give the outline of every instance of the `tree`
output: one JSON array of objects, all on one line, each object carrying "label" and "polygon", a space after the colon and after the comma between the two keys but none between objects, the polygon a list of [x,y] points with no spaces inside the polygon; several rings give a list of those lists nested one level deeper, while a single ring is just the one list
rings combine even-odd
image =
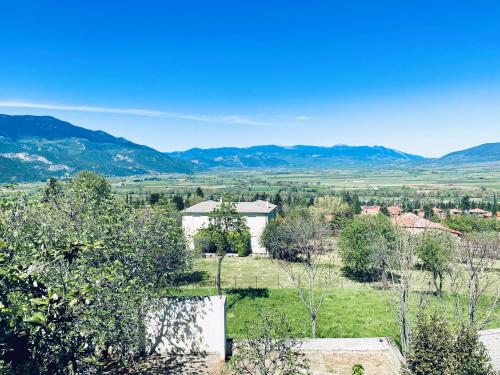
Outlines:
[{"label": "tree", "polygon": [[457,240],[447,233],[434,230],[427,230],[422,236],[417,252],[423,263],[424,268],[431,272],[437,295],[442,297],[442,292],[444,273],[449,270],[452,261],[454,260],[457,249]]},{"label": "tree", "polygon": [[419,244],[419,237],[402,228],[398,228],[395,232],[394,252],[394,256],[388,264],[391,276],[392,283],[396,292],[396,305],[401,344],[403,355],[407,355],[410,349],[411,321],[411,295],[413,284],[414,275],[413,271],[415,264],[416,254]]},{"label": "tree", "polygon": [[389,219],[385,216],[381,215],[370,216],[366,215],[354,217],[343,229],[340,235],[338,242],[341,257],[344,265],[349,273],[355,276],[365,279],[373,279],[374,276],[380,275],[385,279],[385,271],[394,249],[394,230]]},{"label": "tree", "polygon": [[177,210],[180,211],[184,210],[185,206],[185,204],[184,200],[182,196],[178,194],[175,194],[172,200],[173,204],[174,203]]},{"label": "tree", "polygon": [[204,193],[201,187],[197,187],[196,190],[196,195],[201,198],[204,198]]},{"label": "tree", "polygon": [[280,192],[277,192],[276,195],[275,195],[272,203],[276,205],[276,213],[281,216],[284,216],[284,213],[283,200],[280,194]]},{"label": "tree", "polygon": [[461,202],[461,207],[462,211],[466,212],[470,210],[471,208],[471,204],[470,197],[466,195],[467,196],[462,197]]},{"label": "tree", "polygon": [[42,196],[17,196],[1,211],[0,282],[0,362],[4,361],[12,373],[51,374],[74,373],[95,373],[110,359],[124,363],[132,356],[146,352],[144,315],[162,288],[176,284],[190,264],[190,255],[185,245],[185,238],[178,222],[162,209],[147,207],[135,211],[114,197],[106,180],[92,172],[83,172],[66,183],[50,181]]},{"label": "tree", "polygon": [[493,218],[496,215],[498,210],[497,197],[496,193],[494,193],[492,209]]},{"label": "tree", "polygon": [[260,375],[287,374],[291,375],[308,374],[308,362],[300,352],[300,343],[297,339],[293,337],[290,326],[284,315],[273,310],[269,312],[264,312],[257,322],[246,323],[246,338],[235,342],[233,349],[233,354],[227,365],[227,373],[237,375]]},{"label": "tree", "polygon": [[[498,306],[500,296],[498,276],[490,270],[496,260],[500,255],[500,244],[498,236],[496,232],[479,232],[467,234],[462,238],[459,248],[459,259],[465,266],[465,271],[466,277],[465,286],[468,304],[468,324],[471,326],[475,325],[481,328],[487,324],[491,319],[491,314]],[[486,315],[481,317],[481,321],[478,321],[478,305],[482,297],[492,288],[496,288],[496,295],[491,303]]]},{"label": "tree", "polygon": [[239,240],[238,236],[235,236],[235,233],[240,234],[248,229],[243,218],[237,211],[234,203],[223,202],[220,206],[209,214],[209,223],[207,228],[207,232],[215,245],[218,263],[216,278],[216,285],[219,295],[222,295],[221,279],[222,262],[226,254],[230,252],[235,246],[235,241]]},{"label": "tree", "polygon": [[318,197],[315,202],[313,206],[310,207],[311,212],[316,215],[319,215],[320,218],[329,223],[334,230],[339,230],[349,217],[351,212],[349,205],[337,197]]},{"label": "tree", "polygon": [[308,311],[311,322],[312,337],[316,337],[316,326],[317,318],[327,292],[333,281],[333,245],[331,239],[331,231],[326,223],[316,216],[311,215],[308,210],[302,210],[289,214],[279,225],[267,245],[273,254],[278,254],[277,259],[296,259],[297,263],[286,260],[280,260],[279,263],[287,274],[292,284],[297,291],[302,302]]}]

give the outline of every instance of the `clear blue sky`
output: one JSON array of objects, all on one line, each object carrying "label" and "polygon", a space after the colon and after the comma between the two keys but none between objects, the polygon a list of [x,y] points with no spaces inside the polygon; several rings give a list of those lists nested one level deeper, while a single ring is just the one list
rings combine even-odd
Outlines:
[{"label": "clear blue sky", "polygon": [[92,129],[100,129],[164,151],[194,147],[245,146],[258,144],[383,145],[427,156],[438,156],[450,151],[483,143],[500,141],[500,1],[271,1],[2,1],[0,20],[0,113],[21,114],[49,114]]}]

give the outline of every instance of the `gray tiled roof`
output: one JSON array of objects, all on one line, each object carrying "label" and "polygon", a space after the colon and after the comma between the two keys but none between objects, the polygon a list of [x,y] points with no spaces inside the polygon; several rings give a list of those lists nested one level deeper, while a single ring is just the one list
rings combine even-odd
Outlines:
[{"label": "gray tiled roof", "polygon": [[[273,204],[262,200],[257,200],[253,202],[235,202],[236,210],[240,213],[259,213],[266,214],[272,212],[277,206]],[[212,200],[208,200],[194,205],[188,208],[183,211],[185,213],[210,213],[215,209],[220,206],[221,203]]]}]

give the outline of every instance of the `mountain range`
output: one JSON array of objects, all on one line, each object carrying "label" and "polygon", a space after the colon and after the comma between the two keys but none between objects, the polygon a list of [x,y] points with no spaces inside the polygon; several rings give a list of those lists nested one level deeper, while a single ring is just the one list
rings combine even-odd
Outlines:
[{"label": "mountain range", "polygon": [[91,170],[110,176],[126,176],[140,174],[179,173],[191,173],[211,169],[274,168],[344,168],[398,166],[450,165],[495,162],[500,162],[500,143],[488,143],[465,150],[454,152],[437,159],[431,159],[380,146],[356,146],[338,145],[330,147],[299,145],[289,147],[272,145],[256,146],[245,148],[227,147],[206,149],[194,148],[186,151],[166,153],[116,137],[102,131],[89,130],[49,116],[13,116],[0,114],[0,182],[16,182],[41,181],[53,176],[57,177],[66,176],[83,169]]}]

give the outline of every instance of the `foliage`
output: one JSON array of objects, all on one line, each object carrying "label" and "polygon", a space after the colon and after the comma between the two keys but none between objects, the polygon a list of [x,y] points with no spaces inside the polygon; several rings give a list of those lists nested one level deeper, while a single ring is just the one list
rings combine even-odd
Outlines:
[{"label": "foliage", "polygon": [[331,228],[337,230],[341,228],[351,214],[351,207],[339,197],[329,197],[318,197],[313,206],[309,208],[313,214],[318,215],[323,219],[330,224]]},{"label": "foliage", "polygon": [[453,353],[456,363],[458,364],[455,370],[455,375],[474,375],[478,374],[485,375],[495,375],[496,373],[493,369],[490,362],[490,358],[483,344],[479,340],[477,331],[472,327],[462,325],[456,334]]},{"label": "foliage", "polygon": [[500,222],[495,218],[484,218],[478,217],[471,215],[460,215],[456,216],[447,217],[443,222],[444,225],[452,229],[459,231],[463,233],[481,232],[494,231],[500,231]]},{"label": "foliage", "polygon": [[453,356],[453,337],[444,318],[436,313],[429,316],[423,313],[418,316],[416,328],[411,336],[410,340],[411,350],[406,360],[409,372],[414,375],[450,375],[454,374],[455,364]]},{"label": "foliage", "polygon": [[50,180],[42,197],[15,197],[6,204],[2,216],[0,263],[0,357],[5,363],[5,372],[39,374],[94,373],[112,359],[125,362],[132,356],[147,353],[143,322],[144,314],[154,302],[156,293],[167,286],[174,285],[189,268],[190,260],[183,233],[176,220],[163,209],[155,206],[134,210],[114,197],[106,180],[93,172],[82,172],[66,183]]},{"label": "foliage", "polygon": [[223,202],[220,206],[209,214],[209,223],[205,232],[209,237],[215,248],[218,260],[218,270],[216,278],[216,285],[220,296],[222,294],[221,283],[221,271],[223,259],[227,253],[241,249],[241,254],[245,255],[248,244],[248,228],[242,216],[237,211],[234,203]]},{"label": "foliage", "polygon": [[457,249],[457,240],[449,234],[440,231],[432,230],[428,230],[423,234],[417,250],[418,255],[422,261],[425,268],[426,269],[431,272],[436,292],[440,297],[442,293],[444,274],[449,268],[451,263],[454,259]]},{"label": "foliage", "polygon": [[300,343],[297,339],[293,337],[290,326],[283,314],[279,314],[274,309],[263,313],[257,324],[254,323],[246,325],[246,339],[235,342],[233,349],[233,356],[227,365],[226,372],[229,374],[240,375],[296,375],[308,373],[308,362],[299,351],[300,347]]},{"label": "foliage", "polygon": [[[229,239],[230,247],[227,253],[237,253],[241,258],[250,255],[251,251],[251,234],[247,229],[239,232],[235,231],[231,231],[229,234]],[[200,253],[217,253],[217,244],[212,237],[213,232],[207,228],[203,228],[196,233],[193,239],[194,240],[195,250]]]},{"label": "foliage", "polygon": [[383,215],[363,215],[354,217],[344,228],[341,233],[338,242],[341,257],[348,272],[358,277],[366,279],[370,279],[384,271],[390,261],[393,251],[394,231],[389,219]]},{"label": "foliage", "polygon": [[364,375],[365,373],[365,371],[362,365],[356,364],[352,366],[352,375]]},{"label": "foliage", "polygon": [[444,317],[436,312],[429,316],[421,312],[418,319],[416,329],[411,337],[412,349],[407,359],[408,373],[415,375],[444,375],[448,374],[459,375],[495,375],[496,373],[493,369],[488,355],[484,346],[479,340],[478,334],[474,327],[462,325],[456,333],[451,332]]}]

